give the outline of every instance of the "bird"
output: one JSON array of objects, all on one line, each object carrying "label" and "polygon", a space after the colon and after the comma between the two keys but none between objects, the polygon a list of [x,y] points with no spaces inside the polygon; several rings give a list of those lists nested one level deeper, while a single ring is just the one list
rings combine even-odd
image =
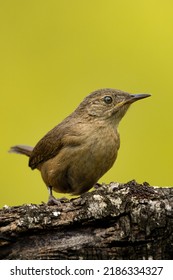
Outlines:
[{"label": "bird", "polygon": [[150,96],[150,94],[143,93],[137,94],[133,94],[120,90],[109,88],[104,88],[95,91],[86,96],[76,109],[61,122],[52,129],[33,147],[25,145],[20,145],[12,146],[8,152],[22,154],[29,157],[29,166],[32,170],[37,168],[41,173],[42,178],[48,189],[49,195],[48,204],[59,204],[59,199],[54,198],[53,191],[60,193],[75,195],[80,195],[86,192],[96,185],[98,181],[113,165],[116,159],[120,145],[120,138],[118,130],[118,125],[132,103]]}]

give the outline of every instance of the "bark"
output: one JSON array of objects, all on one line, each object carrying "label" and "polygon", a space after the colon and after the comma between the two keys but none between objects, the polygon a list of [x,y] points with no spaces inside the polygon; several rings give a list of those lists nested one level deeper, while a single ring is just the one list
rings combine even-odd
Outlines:
[{"label": "bark", "polygon": [[163,188],[151,187],[147,183],[137,184],[134,180],[126,184],[112,183],[108,185],[103,185],[92,192],[85,193],[80,197],[59,203],[60,205],[49,206],[45,204],[37,205],[32,204],[12,207],[5,207],[0,210],[0,259],[117,259],[173,259],[173,188]]}]

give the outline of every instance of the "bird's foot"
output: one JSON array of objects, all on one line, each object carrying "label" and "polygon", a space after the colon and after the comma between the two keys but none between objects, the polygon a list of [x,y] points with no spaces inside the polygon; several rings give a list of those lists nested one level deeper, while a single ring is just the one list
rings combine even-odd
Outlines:
[{"label": "bird's foot", "polygon": [[65,197],[59,198],[59,199],[54,197],[53,195],[49,195],[49,198],[47,204],[50,205],[56,205],[60,206],[61,202],[67,201],[69,200]]},{"label": "bird's foot", "polygon": [[48,205],[56,205],[60,206],[61,202],[67,201],[69,200],[65,197],[59,198],[56,199],[53,195],[52,192],[52,188],[50,185],[48,188],[49,196],[49,198],[47,204]]}]

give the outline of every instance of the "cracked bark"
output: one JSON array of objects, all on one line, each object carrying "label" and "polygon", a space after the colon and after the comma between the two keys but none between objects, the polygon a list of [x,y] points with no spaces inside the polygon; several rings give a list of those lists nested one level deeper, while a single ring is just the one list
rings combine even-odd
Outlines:
[{"label": "cracked bark", "polygon": [[134,259],[173,259],[173,188],[163,188],[151,187],[147,183],[137,184],[134,180],[126,184],[112,183],[108,185],[103,185],[93,192],[85,193],[81,197],[62,202],[59,206],[49,206],[45,204],[37,205],[32,204],[12,207],[5,207],[0,210],[0,259]]}]

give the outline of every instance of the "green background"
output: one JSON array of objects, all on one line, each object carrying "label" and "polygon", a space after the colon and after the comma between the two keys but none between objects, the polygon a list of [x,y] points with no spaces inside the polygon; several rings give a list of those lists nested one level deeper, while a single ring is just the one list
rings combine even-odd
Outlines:
[{"label": "green background", "polygon": [[110,87],[124,90],[133,93],[151,93],[152,97],[133,104],[121,123],[119,129],[121,137],[121,146],[116,164],[100,181],[108,183],[112,181],[125,182],[134,178],[139,182],[147,181],[152,185],[164,186],[173,184],[173,151],[172,147],[173,139],[173,34],[173,1],[105,0],[68,0],[64,1],[56,0],[32,0],[28,1],[18,0],[0,0],[0,112],[1,116],[0,173],[0,206],[6,205],[16,205],[26,203],[39,203],[47,200],[47,190],[37,170],[32,171],[27,167],[28,161],[27,157],[7,153],[10,146],[17,144],[35,145],[40,138],[49,130],[75,109],[84,97],[94,90],[99,88]]}]

